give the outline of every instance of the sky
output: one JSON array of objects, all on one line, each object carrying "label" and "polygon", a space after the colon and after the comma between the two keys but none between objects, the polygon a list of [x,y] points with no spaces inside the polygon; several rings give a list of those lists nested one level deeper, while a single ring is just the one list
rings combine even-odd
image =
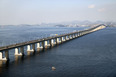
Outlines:
[{"label": "sky", "polygon": [[82,21],[84,20],[95,21],[99,20],[106,21],[112,21],[116,22],[116,0],[0,0],[0,25],[9,25],[28,24],[33,24],[50,23],[55,23],[67,21],[73,21],[78,20]]}]

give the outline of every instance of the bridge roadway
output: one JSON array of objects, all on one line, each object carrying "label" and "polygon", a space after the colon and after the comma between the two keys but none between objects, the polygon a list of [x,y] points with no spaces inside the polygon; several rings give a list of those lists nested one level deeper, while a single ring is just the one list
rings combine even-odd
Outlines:
[{"label": "bridge roadway", "polygon": [[[35,43],[36,44],[37,42],[39,45],[37,48],[42,48],[40,47],[45,48],[45,45],[48,45],[48,42],[50,47],[54,45],[52,44],[58,44],[63,42],[66,41],[70,40],[74,38],[82,36],[90,33],[104,28],[107,27],[103,24],[100,24],[100,25],[87,29],[86,30],[78,31],[66,34],[59,35],[45,38],[35,40],[19,43],[6,46],[0,47],[0,60],[9,60],[9,51],[10,49],[14,49],[15,47],[15,55],[23,55],[24,51],[24,46],[27,46],[27,51],[34,51],[34,49],[31,49],[31,46],[29,45],[33,45],[34,45],[34,46],[32,46],[32,48],[35,48]],[[5,52],[5,57],[3,57],[3,52]],[[19,54],[19,49],[18,51],[19,47],[21,51],[22,48],[22,50]],[[54,43],[54,39],[55,39],[55,43]],[[41,43],[42,46],[40,46],[40,44]]]}]

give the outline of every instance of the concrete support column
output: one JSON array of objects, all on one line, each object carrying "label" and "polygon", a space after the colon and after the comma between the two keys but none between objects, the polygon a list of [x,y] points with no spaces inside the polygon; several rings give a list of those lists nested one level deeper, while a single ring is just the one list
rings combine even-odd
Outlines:
[{"label": "concrete support column", "polygon": [[32,50],[35,51],[35,44],[32,44]]},{"label": "concrete support column", "polygon": [[0,52],[0,60],[4,59],[3,58],[3,52]]},{"label": "concrete support column", "polygon": [[37,48],[44,48],[39,44],[41,43],[37,43]]},{"label": "concrete support column", "polygon": [[40,48],[40,43],[37,43],[37,48]]},{"label": "concrete support column", "polygon": [[31,49],[31,45],[27,45],[27,51],[33,52],[35,50]]},{"label": "concrete support column", "polygon": [[54,44],[54,40],[52,39],[51,38],[51,43]]},{"label": "concrete support column", "polygon": [[31,50],[31,46],[29,45],[27,45],[27,51],[30,51]]},{"label": "concrete support column", "polygon": [[22,55],[22,53],[19,53],[19,48],[15,48],[15,55]]},{"label": "concrete support column", "polygon": [[60,42],[60,38],[57,38],[58,45]]},{"label": "concrete support column", "polygon": [[17,48],[15,48],[15,55],[18,55],[19,53],[19,49]]},{"label": "concrete support column", "polygon": [[70,40],[69,35],[67,36],[67,40]]},{"label": "concrete support column", "polygon": [[65,41],[65,37],[66,36],[62,37],[62,41],[64,42]]},{"label": "concrete support column", "polygon": [[48,44],[46,40],[45,42],[45,46],[49,45]]},{"label": "concrete support column", "polygon": [[5,57],[3,59],[3,52],[0,52],[0,60],[3,60],[1,61],[6,60],[4,61],[8,60],[9,60],[9,54],[7,49],[5,52]]}]

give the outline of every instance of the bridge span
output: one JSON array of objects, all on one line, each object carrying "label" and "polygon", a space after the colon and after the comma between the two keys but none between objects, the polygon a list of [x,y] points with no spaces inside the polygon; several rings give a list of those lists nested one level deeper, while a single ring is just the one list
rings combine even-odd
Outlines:
[{"label": "bridge span", "polygon": [[78,31],[66,34],[53,36],[51,37],[44,38],[30,41],[19,43],[6,46],[0,47],[0,60],[3,61],[5,60],[6,61],[10,59],[9,56],[9,50],[11,49],[15,49],[14,55],[17,56],[24,56],[24,49],[25,45],[27,48],[27,52],[35,52],[36,49],[43,49],[50,48],[58,44],[62,44],[64,42],[74,39],[87,34],[91,33],[104,28],[107,27],[103,24],[101,24],[99,25],[85,30],[79,31]]}]

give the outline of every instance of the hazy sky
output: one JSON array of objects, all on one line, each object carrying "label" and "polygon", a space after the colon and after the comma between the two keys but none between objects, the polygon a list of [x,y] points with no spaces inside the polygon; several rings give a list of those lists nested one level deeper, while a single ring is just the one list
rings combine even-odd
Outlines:
[{"label": "hazy sky", "polygon": [[0,23],[1,25],[14,24],[14,25],[19,24],[39,24],[43,22],[46,23],[50,23],[66,21],[81,20],[87,20],[94,21],[98,20],[111,21],[116,21],[116,0],[0,0]]}]

